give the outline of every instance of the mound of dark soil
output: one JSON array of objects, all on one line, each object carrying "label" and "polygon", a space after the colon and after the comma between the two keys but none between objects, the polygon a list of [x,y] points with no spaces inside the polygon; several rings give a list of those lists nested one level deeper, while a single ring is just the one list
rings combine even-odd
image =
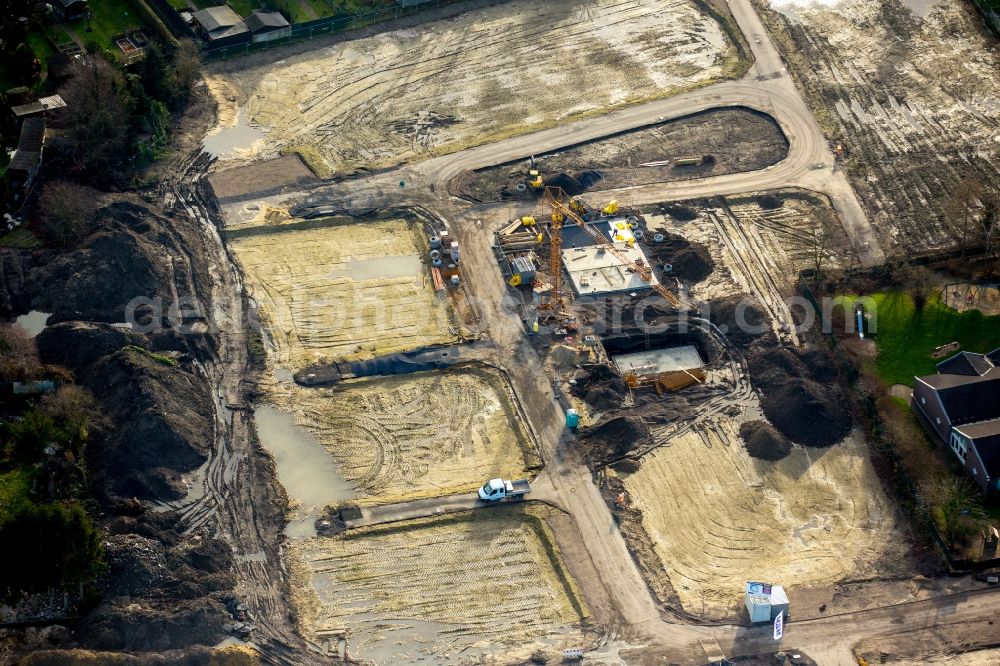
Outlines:
[{"label": "mound of dark soil", "polygon": [[64,322],[47,327],[36,338],[40,356],[46,363],[64,366],[75,373],[79,373],[106,356],[113,354],[127,345],[143,345],[143,336],[129,330],[109,325],[80,322]]},{"label": "mound of dark soil", "polygon": [[[197,251],[202,247],[201,238],[176,238],[166,230],[171,226],[167,219],[138,200],[111,203],[97,211],[96,231],[77,248],[69,251],[46,254],[31,273],[31,308],[54,313],[54,321],[77,319],[118,322],[124,321],[127,304],[135,298],[161,299],[163,314],[167,313],[172,301],[171,282],[175,283],[183,296],[190,296],[187,286],[196,282],[209,283],[203,258]],[[172,257],[190,256],[191,262],[173,262]],[[190,275],[189,265],[200,275]],[[191,229],[190,234],[198,234],[197,229]]]},{"label": "mound of dark soil", "polygon": [[760,207],[766,210],[774,210],[782,207],[784,202],[781,198],[771,195],[766,195],[758,198],[757,201]]},{"label": "mound of dark soil", "polygon": [[104,478],[112,494],[150,499],[168,500],[183,497],[186,491],[179,476],[201,466],[210,450],[213,433],[212,398],[204,379],[183,368],[166,365],[142,352],[121,350],[93,365],[84,375],[86,385],[93,391],[105,415],[114,423],[129,426],[112,428],[95,439],[88,451],[91,465],[97,469],[96,476]]},{"label": "mound of dark soil", "polygon": [[677,205],[665,205],[660,207],[663,213],[678,221],[689,221],[695,219],[697,215],[696,211],[688,207]]},{"label": "mound of dark soil", "polygon": [[586,189],[580,181],[568,174],[560,172],[552,175],[544,175],[543,177],[545,186],[561,187],[567,195],[572,196],[582,193]]},{"label": "mound of dark soil", "polygon": [[743,299],[719,299],[709,302],[709,318],[731,342],[744,349],[748,347],[756,340],[771,333],[771,328],[768,318],[756,302],[747,297]]},{"label": "mound of dark soil", "polygon": [[589,443],[592,457],[596,461],[606,461],[623,456],[635,448],[643,446],[649,442],[650,434],[649,429],[643,421],[633,416],[623,416],[611,419],[586,432],[585,439]]},{"label": "mound of dark soil", "polygon": [[205,597],[194,601],[127,603],[123,601],[101,605],[90,614],[81,632],[87,636],[87,643],[99,649],[144,652],[183,648],[193,645],[215,645],[226,636],[225,625],[230,619],[230,614],[222,603],[210,597]]},{"label": "mound of dark soil", "polygon": [[769,424],[763,421],[750,421],[740,425],[740,435],[748,452],[752,457],[769,461],[777,461],[782,459],[790,453],[792,446],[786,437]]},{"label": "mound of dark soil", "polygon": [[628,390],[624,381],[616,372],[606,365],[594,365],[586,368],[586,373],[576,378],[576,384],[570,388],[573,395],[583,400],[592,408],[599,411],[617,408]]},{"label": "mound of dark soil", "polygon": [[818,365],[816,375],[797,353],[789,349],[778,348],[757,349],[750,354],[748,364],[752,380],[762,393],[762,408],[769,421],[784,435],[795,442],[810,446],[830,446],[846,437],[852,425],[852,418],[846,406],[846,400],[838,384],[822,378],[828,375],[828,366]]},{"label": "mound of dark soil", "polygon": [[[693,284],[705,279],[714,270],[714,264],[708,251],[703,245],[691,242],[681,236],[675,234],[662,232],[654,233],[664,233],[664,240],[658,243],[647,237],[644,243],[644,249],[651,263],[658,269],[662,270],[664,264],[670,264],[673,270],[667,275],[676,277]],[[651,233],[646,236],[655,235]]]}]

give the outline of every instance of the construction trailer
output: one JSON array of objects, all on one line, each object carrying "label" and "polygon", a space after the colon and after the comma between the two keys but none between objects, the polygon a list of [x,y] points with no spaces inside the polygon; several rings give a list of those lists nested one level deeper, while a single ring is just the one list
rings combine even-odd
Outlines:
[{"label": "construction trailer", "polygon": [[751,623],[773,622],[779,614],[784,614],[784,619],[788,618],[789,600],[782,586],[774,585],[769,583],[755,582],[751,581],[746,583],[745,603]]}]

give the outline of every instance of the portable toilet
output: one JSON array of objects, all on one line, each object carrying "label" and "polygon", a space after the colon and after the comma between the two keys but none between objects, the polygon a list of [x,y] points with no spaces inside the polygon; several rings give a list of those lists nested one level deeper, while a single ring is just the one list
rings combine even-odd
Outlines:
[{"label": "portable toilet", "polygon": [[450,245],[450,254],[452,262],[457,263],[459,262],[459,245],[457,241],[453,241]]},{"label": "portable toilet", "polygon": [[745,603],[750,619],[751,623],[760,623],[770,621],[770,612],[771,606],[769,596],[761,594],[752,594],[748,593],[745,597]]},{"label": "portable toilet", "polygon": [[579,415],[576,409],[571,408],[566,411],[566,427],[571,429],[575,428],[579,426]]}]

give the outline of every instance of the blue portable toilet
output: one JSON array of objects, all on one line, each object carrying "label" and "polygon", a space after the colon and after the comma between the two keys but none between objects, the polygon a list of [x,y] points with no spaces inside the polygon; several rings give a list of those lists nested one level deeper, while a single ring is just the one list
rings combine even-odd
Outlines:
[{"label": "blue portable toilet", "polygon": [[579,423],[579,415],[577,410],[571,408],[566,411],[566,427],[572,429],[578,427]]}]

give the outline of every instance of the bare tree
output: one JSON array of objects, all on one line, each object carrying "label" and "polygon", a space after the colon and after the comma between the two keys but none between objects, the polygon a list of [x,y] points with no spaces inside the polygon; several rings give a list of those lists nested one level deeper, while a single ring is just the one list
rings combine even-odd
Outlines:
[{"label": "bare tree", "polygon": [[814,281],[817,285],[821,280],[823,265],[829,250],[829,235],[828,230],[835,221],[833,217],[833,211],[825,206],[817,206],[813,214],[811,226],[806,231],[801,244],[808,252],[814,273]]},{"label": "bare tree", "polygon": [[97,211],[96,197],[97,193],[92,189],[64,180],[56,180],[45,185],[39,197],[36,208],[41,222],[41,228],[45,236],[54,242],[64,246],[69,246],[80,240],[87,233]]},{"label": "bare tree", "polygon": [[9,381],[20,381],[36,379],[42,375],[43,367],[39,359],[35,342],[21,326],[0,323],[0,380]]},{"label": "bare tree", "polygon": [[91,176],[118,175],[129,151],[132,128],[132,119],[129,112],[129,98],[123,77],[115,67],[97,57],[90,57],[86,63],[76,66],[72,77],[60,88],[59,93],[67,101],[67,106],[59,111],[55,120],[68,131],[75,143],[77,159],[80,166],[87,169]]},{"label": "bare tree", "polygon": [[994,271],[998,240],[997,236],[1000,232],[1000,195],[992,192],[982,198],[984,208],[980,220],[984,238],[986,265],[986,275],[992,275]]},{"label": "bare tree", "polygon": [[897,287],[910,295],[913,301],[915,309],[919,311],[923,309],[937,285],[933,271],[923,266],[917,266],[904,258],[891,266],[892,280]]},{"label": "bare tree", "polygon": [[986,515],[981,502],[981,494],[968,478],[963,476],[949,475],[938,479],[921,483],[921,491],[944,538],[948,543],[950,549],[954,549],[959,539],[975,532],[982,523]]},{"label": "bare tree", "polygon": [[173,67],[176,79],[176,85],[181,97],[186,99],[192,88],[200,76],[201,64],[201,56],[199,47],[191,40],[181,40],[174,54],[173,61]]}]

